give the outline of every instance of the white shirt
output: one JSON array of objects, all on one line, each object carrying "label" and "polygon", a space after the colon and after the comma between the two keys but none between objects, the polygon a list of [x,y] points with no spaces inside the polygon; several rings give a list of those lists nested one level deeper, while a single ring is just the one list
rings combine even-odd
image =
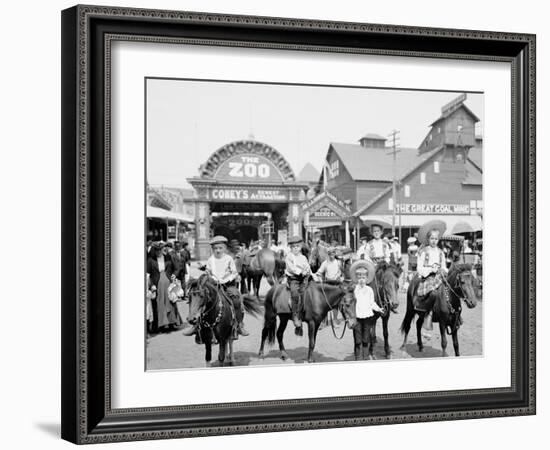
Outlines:
[{"label": "white shirt", "polygon": [[235,263],[232,257],[228,254],[224,254],[221,258],[217,258],[212,254],[207,261],[206,265],[206,269],[214,279],[223,284],[230,281],[234,280],[237,276],[237,271]]},{"label": "white shirt", "polygon": [[339,261],[335,259],[331,261],[327,259],[321,265],[319,269],[316,274],[318,276],[323,276],[325,280],[335,281],[339,281],[342,275]]},{"label": "white shirt", "polygon": [[160,256],[162,257],[158,257],[157,260],[159,272],[161,273],[165,271],[165,260],[164,256]]},{"label": "white shirt", "polygon": [[358,260],[359,259],[361,259],[361,257],[366,258],[368,255],[367,244],[363,244],[358,248],[357,253]]},{"label": "white shirt", "polygon": [[307,258],[301,253],[297,255],[292,254],[294,253],[290,253],[286,256],[285,261],[286,265],[285,272],[287,276],[303,276],[308,275],[311,271]]},{"label": "white shirt", "polygon": [[372,258],[383,258],[386,262],[390,263],[390,249],[388,244],[381,239],[373,239],[367,243],[368,254]]},{"label": "white shirt", "polygon": [[382,312],[382,309],[376,304],[374,296],[374,292],[371,287],[367,285],[361,286],[358,283],[355,288],[354,293],[356,300],[356,317],[361,319],[371,317],[373,316],[375,311]]},{"label": "white shirt", "polygon": [[433,273],[433,264],[439,264],[440,268],[445,272],[447,272],[445,257],[444,252],[440,248],[428,246],[422,249],[418,256],[417,270],[420,275],[424,278]]}]

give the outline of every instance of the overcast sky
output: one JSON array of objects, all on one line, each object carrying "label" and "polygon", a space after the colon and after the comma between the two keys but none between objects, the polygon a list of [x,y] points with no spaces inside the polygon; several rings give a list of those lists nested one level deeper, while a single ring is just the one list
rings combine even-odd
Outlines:
[{"label": "overcast sky", "polygon": [[[198,175],[198,169],[215,150],[232,141],[253,138],[274,147],[286,158],[297,175],[308,161],[320,171],[330,142],[355,143],[366,133],[376,133],[386,137],[393,129],[400,130],[400,146],[417,148],[429,130],[429,125],[440,116],[442,106],[461,93],[376,89],[277,85],[149,79],[147,85],[147,177],[150,184],[189,187],[186,178]],[[481,120],[476,129],[476,134],[482,134],[483,110],[483,95],[469,93],[465,103]]]}]

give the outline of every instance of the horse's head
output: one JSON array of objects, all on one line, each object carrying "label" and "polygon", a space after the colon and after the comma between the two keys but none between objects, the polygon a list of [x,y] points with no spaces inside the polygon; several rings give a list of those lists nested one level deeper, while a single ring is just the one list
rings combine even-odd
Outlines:
[{"label": "horse's head", "polygon": [[401,267],[381,261],[378,265],[375,276],[375,291],[378,291],[378,297],[381,305],[387,309],[388,305],[392,309],[398,308],[399,304],[398,294],[399,288],[399,279],[402,271]]},{"label": "horse's head", "polygon": [[339,309],[342,314],[349,328],[352,329],[355,327],[357,321],[356,316],[356,299],[354,293],[354,285],[348,279],[342,283],[341,288],[344,293],[343,297],[339,305]]},{"label": "horse's head", "polygon": [[453,264],[449,273],[449,284],[459,297],[463,298],[468,308],[474,308],[477,304],[477,296],[476,289],[474,286],[474,277],[472,272],[472,268],[470,264]]},{"label": "horse's head", "polygon": [[190,283],[188,297],[189,295],[189,314],[187,318],[188,323],[193,325],[198,322],[208,306],[210,297],[210,289],[208,285],[208,280],[209,278],[207,274],[203,274],[197,279],[191,280]]}]

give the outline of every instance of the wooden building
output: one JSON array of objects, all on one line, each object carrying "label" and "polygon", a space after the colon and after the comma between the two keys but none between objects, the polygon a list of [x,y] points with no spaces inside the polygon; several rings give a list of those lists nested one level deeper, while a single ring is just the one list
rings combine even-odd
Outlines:
[{"label": "wooden building", "polygon": [[[359,139],[359,144],[330,143],[320,183],[322,188],[349,205],[352,210],[353,242],[357,245],[361,235],[368,234],[368,225],[374,222],[382,223],[387,233],[395,223],[396,234],[401,234],[401,244],[424,223],[435,218],[446,220],[449,233],[459,223],[478,232],[482,227],[482,152],[483,144],[481,136],[475,135],[475,126],[479,119],[464,103],[467,96],[463,94],[442,108],[441,115],[430,125],[430,129],[418,148],[399,148],[395,161],[384,137],[374,134],[368,134]],[[394,201],[392,186],[396,179],[396,196]]]}]

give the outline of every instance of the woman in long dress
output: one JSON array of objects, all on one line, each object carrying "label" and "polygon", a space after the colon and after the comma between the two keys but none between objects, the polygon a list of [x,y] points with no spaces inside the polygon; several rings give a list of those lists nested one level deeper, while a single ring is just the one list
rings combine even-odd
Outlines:
[{"label": "woman in long dress", "polygon": [[147,260],[147,272],[150,276],[151,284],[156,287],[156,298],[152,302],[154,319],[152,329],[153,332],[161,332],[172,331],[181,326],[183,322],[179,313],[176,303],[172,303],[169,298],[168,291],[172,278],[175,278],[174,271],[174,265],[169,255],[164,253],[164,245],[161,241],[153,244]]}]

